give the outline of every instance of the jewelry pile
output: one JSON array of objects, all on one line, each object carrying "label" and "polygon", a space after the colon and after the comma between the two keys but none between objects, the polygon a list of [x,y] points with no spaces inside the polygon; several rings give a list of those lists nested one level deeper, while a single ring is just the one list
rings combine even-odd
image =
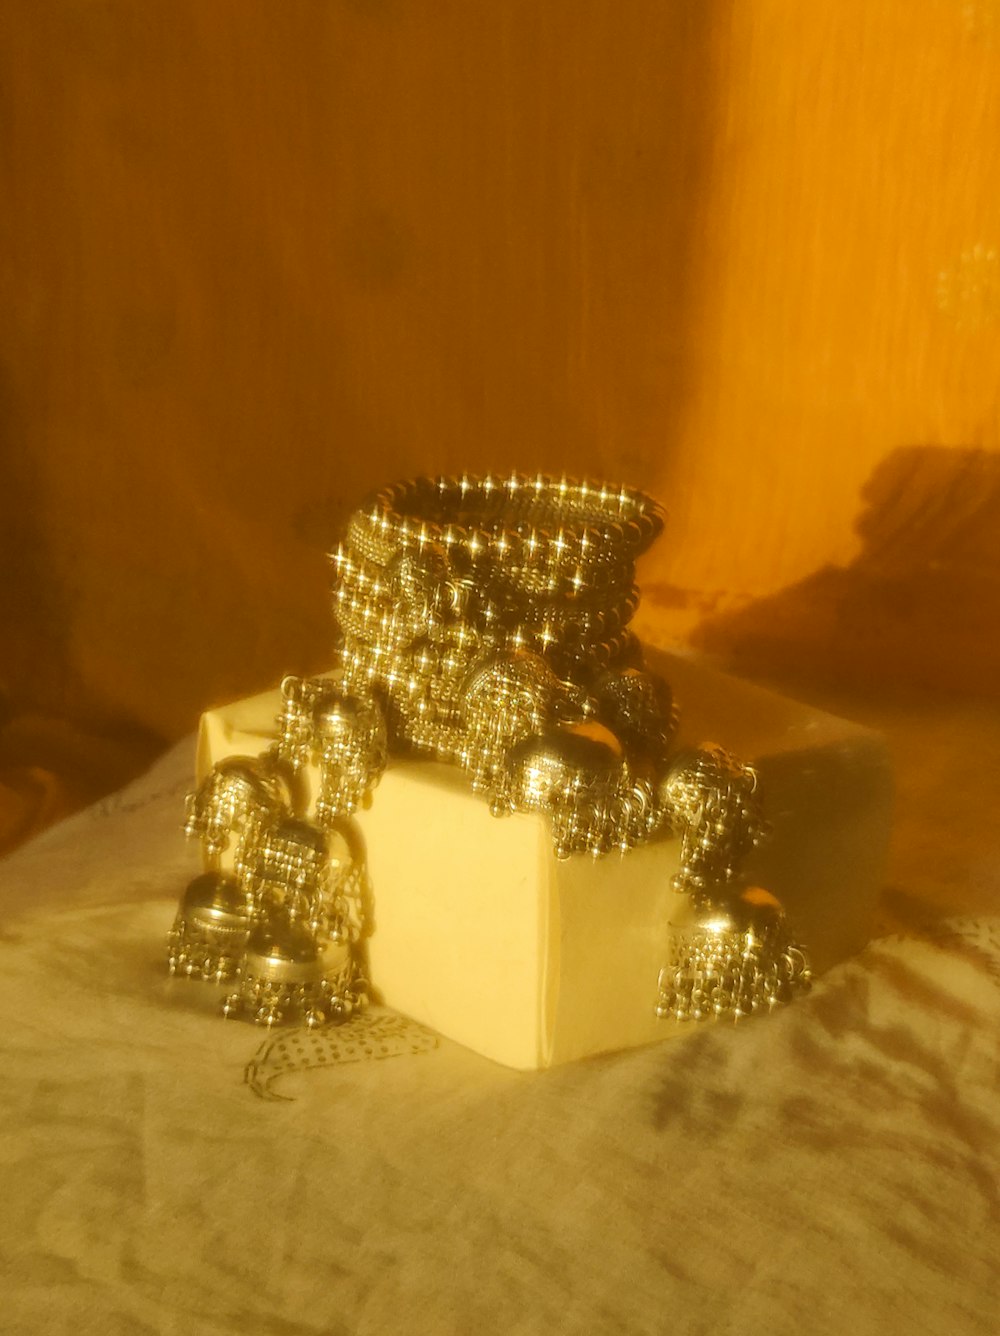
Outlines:
[{"label": "jewelry pile", "polygon": [[[625,487],[516,475],[420,479],[387,487],[353,515],[332,559],[339,665],[337,679],[285,679],[279,741],[261,758],[222,761],[189,801],[187,831],[201,839],[207,871],[189,887],[170,937],[169,968],[196,977],[236,981],[222,1009],[270,1025],[299,1018],[312,1025],[346,1017],[366,996],[360,955],[368,923],[356,864],[343,833],[343,822],[373,791],[389,756],[427,755],[461,768],[495,815],[535,811],[549,818],[555,856],[622,854],[660,835],[681,837],[680,869],[673,883],[688,903],[667,930],[666,963],[659,975],[655,1013],[678,1020],[745,1016],[787,1002],[810,985],[803,949],[791,942],[781,906],[769,893],[747,886],[740,872],[746,855],[766,836],[754,770],[714,745],[676,753],[677,714],[668,684],[644,668],[641,647],[629,626],[638,605],[634,563],[662,531],[663,513],[651,497]],[[310,801],[302,780],[310,765],[319,769],[319,793]],[[233,871],[221,872],[221,854],[231,847]]]},{"label": "jewelry pile", "polygon": [[[279,740],[260,757],[231,757],[219,762],[196,791],[188,795],[185,833],[200,839],[205,871],[188,886],[168,938],[168,968],[172,974],[235,986],[221,1004],[224,1016],[246,1016],[269,1026],[288,1021],[314,1026],[345,1019],[368,1000],[363,968],[363,942],[370,925],[369,900],[362,841],[350,815],[376,785],[387,760],[382,714],[373,705],[344,696],[329,679],[286,678],[282,684],[283,704]],[[310,803],[303,778],[309,766],[319,768],[319,792]],[[231,871],[221,868],[225,853],[230,852]]]}]

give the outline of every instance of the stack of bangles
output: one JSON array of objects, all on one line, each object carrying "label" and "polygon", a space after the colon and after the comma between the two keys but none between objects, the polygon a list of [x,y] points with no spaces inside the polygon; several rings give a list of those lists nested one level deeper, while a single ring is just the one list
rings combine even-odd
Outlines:
[{"label": "stack of bangles", "polygon": [[677,715],[669,685],[644,667],[641,646],[629,627],[638,604],[634,564],[663,530],[660,505],[640,491],[598,483],[517,475],[423,478],[388,486],[355,512],[331,560],[340,672],[337,681],[286,679],[280,741],[268,761],[295,771],[312,755],[322,775],[316,819],[328,826],[376,785],[388,755],[424,754],[461,768],[498,817],[516,811],[542,813],[550,822],[555,856],[622,854],[659,836],[680,837],[680,864],[673,886],[689,899],[684,911],[671,917],[655,1006],[658,1016],[679,1018],[737,1017],[775,1007],[809,986],[805,952],[791,941],[782,908],[769,893],[747,886],[741,870],[746,856],[767,835],[753,768],[715,745],[676,749]]},{"label": "stack of bangles", "polygon": [[629,489],[514,475],[509,478],[420,479],[388,488],[352,517],[344,541],[334,555],[334,612],[342,634],[344,689],[383,700],[391,744],[459,764],[498,814],[518,809],[548,812],[558,856],[626,850],[644,841],[662,824],[663,808],[655,789],[676,725],[667,685],[641,670],[641,650],[628,627],[636,609],[635,560],[662,531],[663,513],[652,499]]}]

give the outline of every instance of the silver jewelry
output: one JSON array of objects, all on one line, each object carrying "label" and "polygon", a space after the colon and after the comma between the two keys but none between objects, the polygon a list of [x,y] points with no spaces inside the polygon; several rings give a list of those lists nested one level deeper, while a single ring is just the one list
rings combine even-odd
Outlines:
[{"label": "silver jewelry", "polygon": [[683,1020],[727,1017],[737,1019],[787,1002],[809,988],[810,972],[804,949],[792,941],[781,904],[764,889],[744,886],[741,877],[744,859],[769,833],[760,804],[756,771],[718,746],[710,745],[677,755],[660,782],[660,799],[681,835],[680,870],[673,880],[675,889],[689,897],[685,910],[674,916],[667,932],[667,959],[658,976],[657,1016]]},{"label": "silver jewelry", "polygon": [[811,978],[808,961],[802,947],[792,942],[782,908],[774,897],[759,888],[748,888],[720,903],[700,894],[690,897],[686,913],[669,928],[667,960],[658,976],[656,1015],[677,1020],[739,1019],[786,1004],[809,989]]},{"label": "silver jewelry", "polygon": [[372,699],[344,693],[335,689],[328,689],[315,700],[312,714],[313,734],[321,780],[316,805],[316,817],[321,824],[327,825],[352,812],[369,797],[379,781],[387,763],[387,739],[384,718],[381,711]]},{"label": "silver jewelry", "polygon": [[[282,774],[269,757],[259,758],[234,755],[219,762],[197,790],[186,796],[185,834],[200,839],[207,865],[216,866],[235,838],[238,846],[253,840],[260,825],[287,807],[289,799],[288,787]],[[238,847],[236,858],[239,864],[240,856]]]},{"label": "silver jewelry", "polygon": [[311,1027],[346,1019],[367,996],[350,951],[345,945],[319,939],[305,924],[278,916],[261,921],[252,930],[241,962],[238,989],[226,996],[221,1010],[228,1019],[242,1015],[268,1027],[287,1023],[303,1023]]},{"label": "silver jewelry", "polygon": [[627,765],[599,778],[587,771],[594,757],[580,755],[580,772],[564,746],[559,762],[563,780],[549,786],[553,799],[548,811],[558,856],[631,848],[663,824],[652,779],[663,766],[677,724],[668,688],[642,669],[638,644],[627,628],[637,607],[634,562],[662,530],[663,512],[649,496],[622,486],[516,475],[423,479],[386,488],[351,517],[344,540],[334,553],[334,610],[342,637],[341,656],[345,690],[378,694],[385,706],[391,746],[423,750],[462,767],[499,813],[521,805],[519,785],[509,770],[524,759],[513,750],[533,738],[542,750],[563,745],[551,727],[589,720],[606,724],[624,749]]},{"label": "silver jewelry", "polygon": [[[345,836],[350,814],[369,801],[392,751],[420,751],[461,767],[498,816],[521,810],[548,816],[556,855],[624,853],[669,830],[681,838],[681,857],[674,885],[689,901],[670,925],[657,991],[657,1015],[679,1019],[746,1015],[780,1004],[808,987],[810,970],[775,898],[743,884],[743,861],[766,834],[754,769],[713,744],[671,755],[679,720],[668,684],[646,670],[630,624],[636,609],[635,562],[663,529],[663,512],[650,497],[622,486],[516,475],[420,479],[387,487],[354,514],[332,559],[340,664],[338,677],[284,678],[278,740],[259,760],[239,756],[220,763],[188,801],[186,831],[200,839],[208,873],[188,888],[169,938],[169,967],[193,977],[236,980],[223,1011],[271,1025],[294,1019],[313,1026],[349,1015],[366,997],[358,950],[371,924],[367,872]],[[234,876],[219,873],[222,854],[233,846]],[[320,780],[308,811],[308,773],[315,766]]]},{"label": "silver jewelry", "polygon": [[754,769],[712,743],[681,753],[673,760],[659,784],[658,799],[681,835],[681,867],[674,884],[679,891],[701,892],[710,887],[729,885],[737,876],[746,856],[768,833],[757,791],[758,778]]},{"label": "silver jewelry", "polygon": [[[345,832],[350,813],[378,781],[386,760],[384,721],[374,702],[342,693],[332,680],[285,678],[279,740],[260,758],[238,757],[221,761],[187,801],[186,833],[199,838],[207,871],[188,887],[168,938],[168,968],[213,983],[231,979],[237,986],[223,1002],[223,1015],[248,1017],[269,1026],[289,1021],[314,1025],[342,1020],[363,1004],[367,992],[358,950],[370,924],[369,893],[363,860],[355,855]],[[313,820],[305,814],[303,771],[315,762],[321,771]],[[221,855],[234,843],[232,876],[217,870]]]},{"label": "silver jewelry", "polygon": [[221,981],[235,976],[250,932],[251,918],[242,888],[235,877],[214,870],[202,873],[191,882],[184,894],[168,938],[168,969],[172,975],[178,974],[195,979]]}]

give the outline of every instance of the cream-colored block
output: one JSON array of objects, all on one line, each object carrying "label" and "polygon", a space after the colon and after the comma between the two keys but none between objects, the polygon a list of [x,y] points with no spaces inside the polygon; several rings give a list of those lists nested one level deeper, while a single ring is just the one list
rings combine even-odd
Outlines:
[{"label": "cream-colored block", "polygon": [[[456,769],[427,761],[390,763],[369,808],[356,816],[365,841],[375,903],[375,923],[368,950],[372,983],[384,1002],[501,1064],[530,1069],[676,1036],[690,1028],[655,1019],[653,1009],[666,922],[685,902],[669,886],[678,865],[679,841],[666,838],[618,857],[554,859],[547,822],[535,814],[496,819]],[[867,939],[883,870],[890,820],[891,782],[885,746],[878,734],[679,658],[647,652],[650,665],[670,682],[682,711],[682,742],[717,741],[757,767],[773,839],[753,855],[752,878],[779,896],[818,973],[858,950]],[[275,737],[281,697],[276,690],[208,713],[202,719],[198,757],[199,777],[224,755],[260,753]]]}]

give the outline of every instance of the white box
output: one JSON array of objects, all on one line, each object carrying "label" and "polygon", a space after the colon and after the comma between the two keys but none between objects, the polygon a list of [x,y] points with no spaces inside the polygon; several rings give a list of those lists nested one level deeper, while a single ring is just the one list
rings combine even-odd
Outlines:
[{"label": "white box", "polygon": [[[671,1037],[692,1027],[655,1019],[654,1006],[666,924],[685,902],[669,885],[678,867],[679,840],[665,838],[621,856],[554,858],[547,820],[531,813],[496,819],[457,769],[432,761],[391,762],[368,809],[358,814],[374,890],[375,924],[368,944],[371,981],[383,1002],[488,1057],[515,1068],[531,1069]],[[785,905],[797,940],[807,946],[816,974],[863,947],[881,883],[890,822],[891,786],[886,747],[878,734],[705,668],[687,659],[647,651],[648,665],[670,682],[681,710],[681,743],[717,742],[756,766],[773,839],[752,856],[751,879],[775,893]],[[274,740],[281,700],[277,690],[208,712],[202,719],[198,753],[199,780],[225,755],[256,755]]]}]

